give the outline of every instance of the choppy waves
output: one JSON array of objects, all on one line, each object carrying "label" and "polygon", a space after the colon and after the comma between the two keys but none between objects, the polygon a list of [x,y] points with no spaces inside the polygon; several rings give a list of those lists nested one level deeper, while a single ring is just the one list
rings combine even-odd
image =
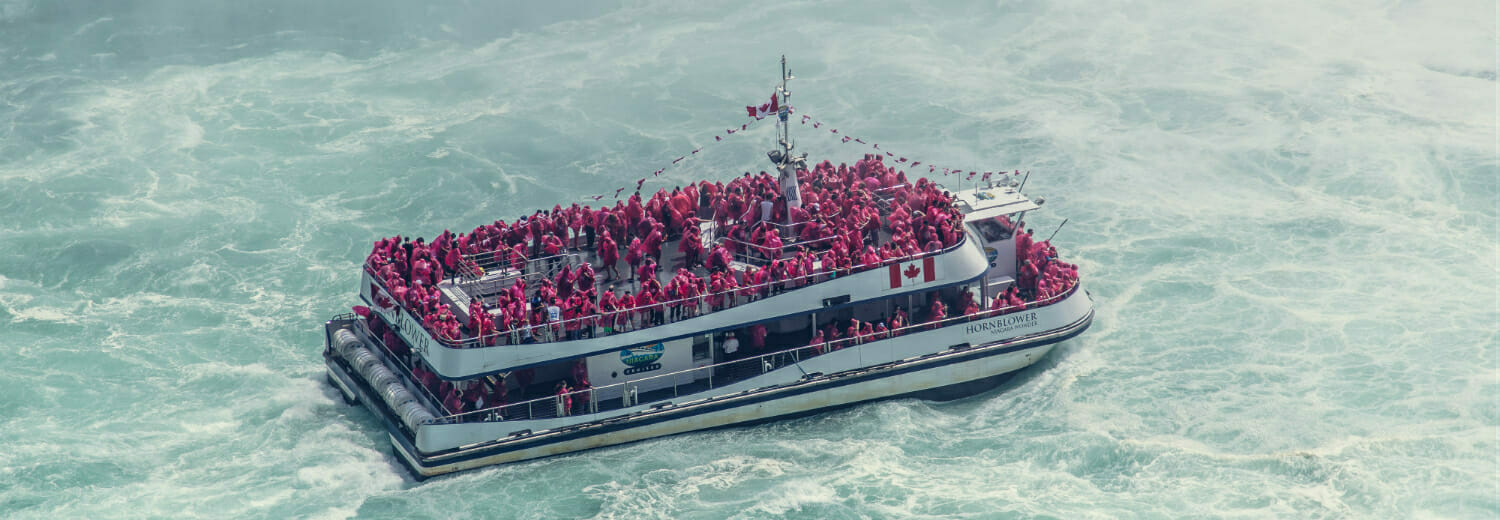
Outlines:
[{"label": "choppy waves", "polygon": [[[333,3],[296,18],[274,3],[263,13],[147,1],[70,11],[47,4],[0,2],[0,225],[0,357],[0,512],[12,517],[322,517],[466,516],[519,518],[1472,517],[1500,515],[1497,377],[1497,190],[1494,6],[1476,2],[1127,4],[1021,1],[990,3],[692,4],[637,1],[624,8],[588,5],[583,14],[468,6],[377,9]],[[695,434],[461,474],[415,486],[393,463],[382,428],[322,384],[318,324],[351,304],[358,263],[375,237],[459,229],[627,185],[742,118],[737,108],[765,95],[780,52],[791,58],[798,110],[920,155],[987,168],[1032,170],[1027,190],[1048,200],[1034,224],[1048,232],[1066,217],[1058,248],[1079,261],[1099,311],[1094,328],[994,392],[957,402],[893,401],[764,426]],[[647,187],[758,169],[768,134],[720,146]],[[806,131],[798,144],[814,156],[853,161],[860,152]],[[336,24],[343,8],[359,23]]]}]

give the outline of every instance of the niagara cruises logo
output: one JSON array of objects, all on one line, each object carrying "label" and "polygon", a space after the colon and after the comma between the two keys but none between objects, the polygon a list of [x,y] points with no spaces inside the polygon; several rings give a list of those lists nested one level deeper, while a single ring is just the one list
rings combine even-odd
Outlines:
[{"label": "niagara cruises logo", "polygon": [[625,349],[620,352],[621,362],[630,367],[623,371],[627,375],[653,371],[662,368],[661,363],[656,363],[664,354],[664,346],[661,342],[653,345]]}]

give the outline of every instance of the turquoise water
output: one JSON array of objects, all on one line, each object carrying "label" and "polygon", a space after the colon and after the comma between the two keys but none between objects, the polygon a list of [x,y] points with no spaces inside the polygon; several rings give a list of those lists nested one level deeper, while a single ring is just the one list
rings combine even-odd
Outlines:
[{"label": "turquoise water", "polygon": [[[1500,514],[1500,371],[1497,362],[1497,209],[1495,4],[1487,2],[852,2],[607,2],[434,4],[418,2],[0,2],[0,476],[0,516],[20,518],[236,517],[791,518],[1492,518]],[[396,234],[429,235],[614,191],[702,145],[705,151],[648,181],[647,188],[762,169],[772,129],[759,126],[715,145],[713,136],[747,121],[742,107],[769,96],[781,52],[790,56],[797,111],[907,157],[968,170],[1032,170],[1027,191],[1048,201],[1033,221],[1041,233],[1070,218],[1056,243],[1078,262],[1100,313],[1092,329],[994,392],[954,402],[893,401],[756,427],[688,435],[477,471],[416,485],[394,463],[381,426],[323,384],[320,322],[354,303],[359,264],[373,239]],[[793,130],[812,157],[851,162],[867,151],[810,126]]]}]

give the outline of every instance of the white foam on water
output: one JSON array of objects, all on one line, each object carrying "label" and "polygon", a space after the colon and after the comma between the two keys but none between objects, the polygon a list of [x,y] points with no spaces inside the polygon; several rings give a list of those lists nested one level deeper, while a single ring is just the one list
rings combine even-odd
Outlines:
[{"label": "white foam on water", "polygon": [[[14,143],[0,162],[0,315],[9,316],[0,354],[12,362],[0,406],[0,514],[25,517],[242,516],[349,518],[433,515],[530,518],[920,517],[1484,517],[1495,511],[1495,340],[1497,268],[1494,6],[1481,2],[1099,4],[1095,2],[720,4],[644,3],[470,45],[444,39],[470,30],[446,18],[418,37],[349,42],[303,30],[270,29],[276,44],[173,46],[172,56],[145,59],[123,42],[173,42],[183,28],[145,27],[126,13],[89,12],[55,27],[30,26],[33,3],[0,0],[1,45],[19,71],[0,80],[0,143]],[[1080,263],[1097,312],[1093,328],[992,393],[951,403],[899,400],[782,423],[680,436],[411,483],[393,461],[381,424],[320,383],[320,322],[350,305],[360,262],[374,238],[457,229],[624,187],[743,121],[737,110],[769,91],[778,52],[790,55],[798,110],[910,158],[968,169],[1032,169],[1027,191],[1049,199],[1031,224],[1042,233],[1071,218],[1057,238],[1063,255]],[[645,189],[761,169],[770,130],[757,127],[649,180]],[[795,124],[799,148],[840,163],[869,151]],[[127,247],[71,256],[105,240]],[[80,43],[50,45],[46,31]],[[83,40],[112,32],[103,48]]]}]

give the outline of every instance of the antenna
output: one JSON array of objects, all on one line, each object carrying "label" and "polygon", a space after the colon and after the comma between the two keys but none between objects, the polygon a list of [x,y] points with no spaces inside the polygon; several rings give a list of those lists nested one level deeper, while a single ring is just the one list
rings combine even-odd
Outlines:
[{"label": "antenna", "polygon": [[1045,242],[1050,242],[1057,234],[1068,221],[1069,220],[1065,218],[1064,220],[1052,234],[1048,238]]}]

